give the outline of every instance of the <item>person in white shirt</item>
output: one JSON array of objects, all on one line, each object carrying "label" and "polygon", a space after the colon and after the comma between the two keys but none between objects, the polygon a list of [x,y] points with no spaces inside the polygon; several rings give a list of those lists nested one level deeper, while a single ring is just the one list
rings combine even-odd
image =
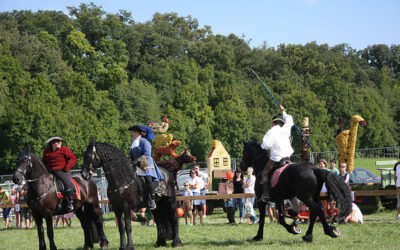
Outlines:
[{"label": "person in white shirt", "polygon": [[398,200],[397,205],[397,219],[400,220],[400,197],[399,193],[400,191],[400,161],[396,163],[394,167],[394,179],[396,187],[398,192],[397,196]]},{"label": "person in white shirt", "polygon": [[288,158],[292,155],[294,151],[291,145],[290,138],[291,133],[291,129],[294,124],[292,116],[286,113],[284,108],[281,104],[279,108],[283,113],[283,117],[278,116],[274,116],[272,120],[272,126],[266,133],[264,137],[262,142],[261,147],[266,150],[270,150],[270,158],[265,167],[263,171],[262,176],[261,184],[265,184],[263,192],[262,201],[266,202],[270,200],[270,196],[269,191],[270,187],[269,180],[269,175],[273,168],[283,159]]},{"label": "person in white shirt", "polygon": [[[198,174],[196,172],[193,167],[190,171],[190,177],[188,180],[190,189],[192,192],[193,196],[199,196],[200,194],[201,187],[202,183],[202,179],[196,175]],[[192,209],[193,215],[193,225],[197,224],[195,219],[196,217],[196,212],[197,210],[197,215],[199,215],[201,226],[203,223],[203,216],[202,205],[200,205],[200,200],[194,200],[193,203],[193,211]]]},{"label": "person in white shirt", "polygon": [[[255,192],[255,186],[256,178],[253,174],[253,170],[254,171],[252,167],[248,167],[246,173],[247,171],[247,176],[243,181],[243,185],[244,193],[247,194],[254,194]],[[245,205],[245,207],[251,223],[256,223],[259,221],[258,220],[253,207],[254,203],[254,197],[249,197],[251,198],[246,198]]]},{"label": "person in white shirt", "polygon": [[[208,176],[208,174],[201,172],[200,169],[199,165],[195,165],[194,168],[195,172],[196,171],[198,178],[199,176],[202,180],[202,184],[200,188],[200,195],[206,195],[208,187],[209,183],[210,185],[210,180]],[[206,200],[200,200],[200,205],[202,205],[203,217],[207,216],[206,215]]]}]

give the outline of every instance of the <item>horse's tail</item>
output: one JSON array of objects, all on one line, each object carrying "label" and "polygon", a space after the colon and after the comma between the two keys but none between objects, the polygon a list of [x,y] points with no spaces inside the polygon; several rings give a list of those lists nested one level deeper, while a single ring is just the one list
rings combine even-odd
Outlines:
[{"label": "horse's tail", "polygon": [[92,241],[92,243],[96,243],[100,242],[100,233],[98,230],[96,223],[96,215],[92,204],[87,203],[83,205],[83,207],[84,215],[86,220],[86,224],[87,228],[90,233]]},{"label": "horse's tail", "polygon": [[328,195],[334,199],[337,203],[339,208],[339,216],[346,216],[350,214],[352,210],[352,201],[350,192],[349,188],[345,183],[342,178],[335,174],[329,171],[321,169],[314,169],[320,174],[316,174],[322,177],[323,183],[324,181],[328,192]]}]

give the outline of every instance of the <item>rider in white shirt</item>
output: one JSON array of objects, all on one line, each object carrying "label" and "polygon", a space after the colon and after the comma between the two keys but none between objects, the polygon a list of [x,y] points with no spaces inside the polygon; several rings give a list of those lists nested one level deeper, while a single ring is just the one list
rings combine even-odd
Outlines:
[{"label": "rider in white shirt", "polygon": [[280,109],[283,113],[283,117],[274,116],[272,120],[272,126],[266,133],[264,137],[262,142],[261,147],[266,150],[270,150],[270,158],[265,167],[263,171],[262,176],[261,184],[265,184],[264,187],[262,199],[265,202],[270,200],[269,190],[270,188],[269,180],[268,176],[272,170],[282,159],[290,157],[294,151],[291,145],[290,138],[291,133],[291,129],[294,124],[292,116],[286,113],[284,107],[280,105]]}]

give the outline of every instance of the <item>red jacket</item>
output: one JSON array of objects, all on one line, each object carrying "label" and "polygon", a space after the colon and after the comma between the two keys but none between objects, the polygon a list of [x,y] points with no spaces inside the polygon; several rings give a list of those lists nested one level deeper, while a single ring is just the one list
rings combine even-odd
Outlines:
[{"label": "red jacket", "polygon": [[67,172],[74,167],[74,166],[76,162],[76,157],[72,151],[68,148],[64,146],[61,146],[61,148],[53,152],[51,148],[46,148],[43,154],[42,160],[45,165],[48,169],[59,170],[59,169],[63,169]]}]

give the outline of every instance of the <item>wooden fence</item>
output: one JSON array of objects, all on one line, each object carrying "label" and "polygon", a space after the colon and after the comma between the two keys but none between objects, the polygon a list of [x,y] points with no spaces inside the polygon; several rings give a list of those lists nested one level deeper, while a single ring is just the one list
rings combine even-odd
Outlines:
[{"label": "wooden fence", "polygon": [[[218,195],[214,195],[192,196],[177,196],[176,199],[179,200],[219,200],[223,199],[244,198],[255,197],[255,195],[253,194],[222,194]],[[358,190],[354,191],[356,196],[387,196],[400,195],[400,189],[398,190]],[[108,204],[110,202],[107,200],[101,200],[100,203],[104,204]],[[3,205],[0,205],[0,208],[13,207],[16,205],[11,205],[7,206]],[[321,192],[321,197],[326,197],[328,193]],[[21,204],[20,207],[25,207],[28,205],[24,204]]]}]

